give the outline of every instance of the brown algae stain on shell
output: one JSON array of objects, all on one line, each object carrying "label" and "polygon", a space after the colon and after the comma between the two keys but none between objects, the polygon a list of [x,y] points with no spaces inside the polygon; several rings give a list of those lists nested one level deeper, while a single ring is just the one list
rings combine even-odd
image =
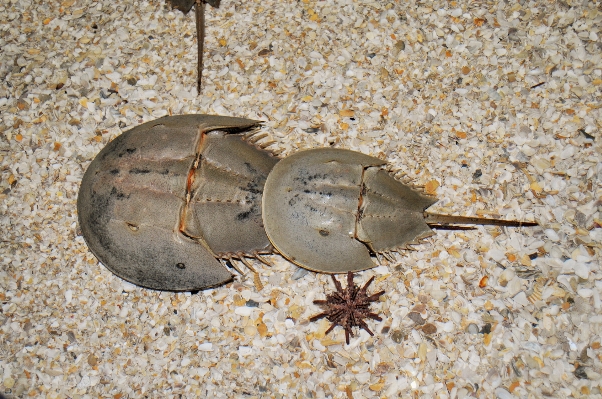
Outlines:
[{"label": "brown algae stain on shell", "polygon": [[369,269],[376,266],[371,258],[372,254],[401,249],[410,243],[433,233],[424,219],[424,211],[437,200],[421,194],[393,178],[382,167],[387,163],[371,156],[348,150],[324,148],[298,152],[280,161],[269,175],[264,188],[263,217],[266,232],[275,248],[286,258],[302,267],[319,272],[336,273]]},{"label": "brown algae stain on shell", "polygon": [[105,266],[123,279],[148,288],[176,291],[195,290],[216,286],[231,280],[232,275],[216,258],[222,254],[267,252],[271,247],[263,228],[261,216],[261,200],[264,181],[277,159],[244,140],[245,134],[257,127],[259,122],[247,119],[205,115],[185,115],[158,119],[129,130],[108,144],[91,163],[83,178],[77,202],[79,222],[84,237],[90,249]]}]

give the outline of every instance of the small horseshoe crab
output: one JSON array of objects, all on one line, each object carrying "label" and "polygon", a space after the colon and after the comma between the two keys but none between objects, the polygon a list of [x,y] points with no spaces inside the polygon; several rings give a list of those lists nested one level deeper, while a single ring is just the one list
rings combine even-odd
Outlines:
[{"label": "small horseshoe crab", "polygon": [[174,291],[198,290],[216,286],[231,280],[233,276],[220,261],[240,260],[253,270],[245,258],[256,258],[265,262],[260,255],[277,252],[301,267],[323,273],[347,273],[376,267],[372,256],[400,250],[431,234],[433,228],[457,224],[490,224],[504,226],[533,226],[538,223],[429,214],[424,211],[436,201],[394,178],[385,169],[386,161],[353,151],[327,148],[301,151],[281,160],[257,143],[262,137],[257,130],[261,122],[246,119],[208,115],[184,115],[160,118],[131,129],[109,143],[90,164],[82,180],[77,203],[80,228],[89,248],[104,265],[121,278],[147,288]]},{"label": "small horseshoe crab", "polygon": [[485,224],[504,226],[534,226],[538,223],[469,217],[429,214],[424,211],[438,200],[423,194],[392,177],[385,168],[387,162],[358,152],[342,149],[320,148],[297,152],[279,161],[268,176],[264,189],[263,208],[263,219],[267,235],[277,251],[293,263],[310,270],[327,273],[342,273],[364,270],[377,266],[372,259],[373,255],[402,250],[424,238],[433,234],[432,228],[454,225]]}]

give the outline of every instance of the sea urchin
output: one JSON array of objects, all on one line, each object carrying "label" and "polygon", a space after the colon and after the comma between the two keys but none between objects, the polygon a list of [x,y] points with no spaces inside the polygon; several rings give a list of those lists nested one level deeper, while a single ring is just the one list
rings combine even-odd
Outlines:
[{"label": "sea urchin", "polygon": [[368,287],[374,279],[373,277],[360,289],[354,284],[353,280],[354,274],[348,271],[347,278],[348,283],[346,289],[343,289],[339,281],[332,275],[333,280],[337,291],[327,295],[326,300],[317,300],[313,301],[314,304],[325,307],[325,311],[310,318],[311,323],[325,317],[332,323],[326,334],[333,330],[335,326],[340,325],[345,329],[346,343],[349,344],[350,340],[350,336],[353,337],[352,327],[357,326],[367,331],[370,335],[374,335],[366,323],[363,319],[370,318],[379,321],[383,321],[377,314],[370,312],[370,306],[371,302],[377,301],[386,291],[381,291],[369,297],[366,293]]}]

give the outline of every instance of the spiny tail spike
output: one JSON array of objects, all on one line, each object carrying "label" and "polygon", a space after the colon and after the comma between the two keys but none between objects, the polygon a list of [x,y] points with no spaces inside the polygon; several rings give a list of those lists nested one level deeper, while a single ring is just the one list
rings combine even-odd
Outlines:
[{"label": "spiny tail spike", "polygon": [[205,28],[205,8],[203,0],[196,0],[195,14],[195,18],[197,35],[197,58],[198,56],[197,65],[197,92],[199,96],[201,94],[202,82],[202,76],[203,64],[204,50]]},{"label": "spiny tail spike", "polygon": [[431,227],[438,227],[445,228],[451,225],[489,225],[511,227],[525,227],[538,226],[538,222],[526,222],[511,220],[507,220],[486,218],[469,216],[460,216],[444,215],[425,213],[425,222]]}]

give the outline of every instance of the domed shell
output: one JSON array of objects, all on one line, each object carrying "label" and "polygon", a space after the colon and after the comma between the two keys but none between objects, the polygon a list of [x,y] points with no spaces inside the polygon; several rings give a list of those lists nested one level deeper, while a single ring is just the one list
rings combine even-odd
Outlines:
[{"label": "domed shell", "polygon": [[433,233],[424,220],[424,210],[434,203],[436,199],[424,195],[391,177],[383,168],[385,161],[357,152],[340,149],[323,148],[301,151],[279,161],[268,176],[264,189],[263,212],[264,227],[268,237],[278,252],[297,265],[317,272],[340,273],[364,270],[376,266],[371,257],[375,254],[403,248],[409,243]]}]

